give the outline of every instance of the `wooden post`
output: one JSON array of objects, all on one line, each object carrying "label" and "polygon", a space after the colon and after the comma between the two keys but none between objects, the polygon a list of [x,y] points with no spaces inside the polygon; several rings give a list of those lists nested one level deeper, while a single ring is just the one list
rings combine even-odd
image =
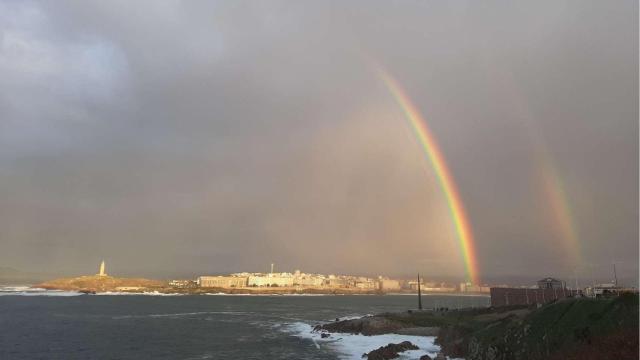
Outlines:
[{"label": "wooden post", "polygon": [[418,309],[420,310],[424,309],[422,307],[421,294],[420,279],[419,272],[418,275],[418,285],[417,283],[418,289]]}]

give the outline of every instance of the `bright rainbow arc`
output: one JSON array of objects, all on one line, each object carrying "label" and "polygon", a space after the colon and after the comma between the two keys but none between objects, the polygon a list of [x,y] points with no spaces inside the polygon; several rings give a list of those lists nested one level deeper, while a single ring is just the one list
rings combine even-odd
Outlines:
[{"label": "bright rainbow arc", "polygon": [[453,178],[449,170],[444,157],[430,129],[418,110],[398,82],[388,73],[378,66],[375,66],[378,74],[403,111],[411,126],[420,144],[430,161],[447,202],[458,238],[469,281],[476,285],[480,285],[473,234],[462,202]]}]

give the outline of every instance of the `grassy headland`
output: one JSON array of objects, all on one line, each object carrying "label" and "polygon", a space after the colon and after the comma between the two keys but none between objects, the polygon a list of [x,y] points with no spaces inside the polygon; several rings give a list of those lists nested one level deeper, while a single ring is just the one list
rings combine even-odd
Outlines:
[{"label": "grassy headland", "polygon": [[417,311],[401,313],[389,313],[358,319],[333,322],[316,328],[332,332],[360,333],[367,335],[390,333],[425,335],[437,335],[437,342],[445,354],[454,357],[462,357],[469,360],[482,359],[494,360],[523,359],[638,359],[638,294],[626,294],[619,297],[607,299],[567,299],[538,308],[523,306],[445,311]]}]

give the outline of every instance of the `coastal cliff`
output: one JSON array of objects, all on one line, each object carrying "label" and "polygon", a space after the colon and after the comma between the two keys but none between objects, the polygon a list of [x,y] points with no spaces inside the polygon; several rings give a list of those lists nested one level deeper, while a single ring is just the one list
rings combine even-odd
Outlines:
[{"label": "coastal cliff", "polygon": [[625,294],[619,297],[608,299],[567,299],[538,308],[523,306],[478,309],[427,311],[417,311],[401,313],[388,313],[356,319],[338,321],[316,326],[315,331],[321,331],[375,335],[388,333],[407,334],[437,335],[436,342],[447,356],[470,360],[581,359],[637,359],[638,339],[638,294]]}]

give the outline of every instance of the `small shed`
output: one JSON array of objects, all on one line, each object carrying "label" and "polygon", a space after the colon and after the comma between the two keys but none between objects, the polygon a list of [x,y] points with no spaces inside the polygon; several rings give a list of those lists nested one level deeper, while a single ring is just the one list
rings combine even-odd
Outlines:
[{"label": "small shed", "polygon": [[537,284],[539,289],[562,289],[564,286],[563,282],[557,279],[551,277],[547,277],[538,281]]}]

